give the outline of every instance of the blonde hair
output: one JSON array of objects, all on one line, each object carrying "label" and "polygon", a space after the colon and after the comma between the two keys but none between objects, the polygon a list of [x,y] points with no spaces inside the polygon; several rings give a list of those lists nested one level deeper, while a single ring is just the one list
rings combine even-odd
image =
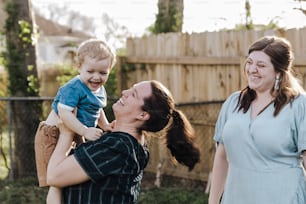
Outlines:
[{"label": "blonde hair", "polygon": [[110,59],[110,68],[111,68],[115,65],[116,61],[116,54],[112,48],[104,41],[99,39],[90,39],[85,41],[80,44],[77,51],[78,63],[80,66],[83,63],[86,56],[94,59],[101,60],[106,59]]}]

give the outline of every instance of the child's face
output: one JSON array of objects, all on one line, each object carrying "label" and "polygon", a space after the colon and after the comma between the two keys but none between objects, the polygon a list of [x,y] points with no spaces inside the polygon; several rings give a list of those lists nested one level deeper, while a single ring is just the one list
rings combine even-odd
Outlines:
[{"label": "child's face", "polygon": [[96,91],[107,81],[109,74],[111,70],[110,65],[110,61],[109,59],[105,59],[98,61],[95,59],[89,57],[85,57],[83,64],[79,67],[80,80],[87,85],[86,86],[92,91]]}]

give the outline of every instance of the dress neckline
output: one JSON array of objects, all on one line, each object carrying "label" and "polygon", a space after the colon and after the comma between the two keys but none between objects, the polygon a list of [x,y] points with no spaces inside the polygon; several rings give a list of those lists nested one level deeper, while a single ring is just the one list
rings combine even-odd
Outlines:
[{"label": "dress neckline", "polygon": [[271,102],[269,102],[266,106],[262,108],[256,116],[260,115],[263,111],[267,109],[274,101],[275,100],[271,100]]}]

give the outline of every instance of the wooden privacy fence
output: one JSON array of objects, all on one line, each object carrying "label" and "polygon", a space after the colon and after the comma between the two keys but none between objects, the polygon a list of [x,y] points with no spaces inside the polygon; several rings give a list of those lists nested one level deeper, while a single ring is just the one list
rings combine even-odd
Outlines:
[{"label": "wooden privacy fence", "polygon": [[159,173],[159,170],[165,174],[200,180],[207,181],[209,173],[212,167],[214,152],[214,143],[212,139],[214,132],[214,125],[218,115],[222,102],[234,91],[239,90],[245,86],[245,82],[242,73],[242,67],[248,48],[254,41],[263,36],[268,35],[275,35],[287,38],[291,42],[295,56],[294,66],[298,72],[305,87],[306,83],[306,28],[301,29],[255,31],[230,31],[195,33],[190,34],[178,33],[174,33],[146,36],[139,38],[131,38],[127,40],[125,57],[120,57],[118,61],[117,72],[117,77],[119,89],[123,90],[129,87],[136,82],[143,80],[155,79],[160,81],[168,87],[173,94],[174,98],[178,104],[178,108],[184,112],[191,121],[195,129],[197,137],[197,142],[200,146],[201,150],[201,163],[197,165],[193,172],[188,172],[186,168],[169,161],[169,154],[166,150],[161,140],[154,138],[150,140],[151,152],[151,157],[147,171]]}]

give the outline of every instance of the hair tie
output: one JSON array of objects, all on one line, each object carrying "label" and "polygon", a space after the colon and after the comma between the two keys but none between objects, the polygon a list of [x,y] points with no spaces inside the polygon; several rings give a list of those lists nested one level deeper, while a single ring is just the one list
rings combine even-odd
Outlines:
[{"label": "hair tie", "polygon": [[173,110],[171,114],[171,115],[174,119],[178,118],[178,112],[175,110]]}]

